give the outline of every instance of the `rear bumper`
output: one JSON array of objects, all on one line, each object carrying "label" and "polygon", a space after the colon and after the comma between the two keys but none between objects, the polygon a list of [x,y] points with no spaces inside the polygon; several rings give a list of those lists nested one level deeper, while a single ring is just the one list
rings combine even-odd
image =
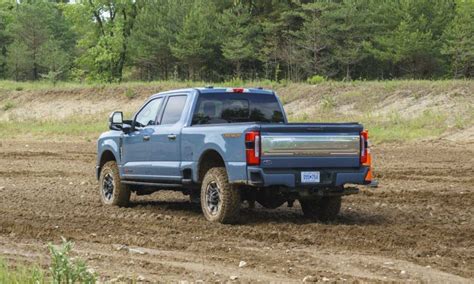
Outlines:
[{"label": "rear bumper", "polygon": [[259,187],[282,186],[290,188],[305,187],[335,187],[350,183],[351,184],[366,184],[371,183],[364,180],[369,169],[368,167],[362,167],[354,169],[319,169],[321,177],[320,183],[311,184],[301,183],[300,179],[301,171],[310,169],[278,170],[269,170],[256,167],[247,167],[248,181],[248,185]]}]

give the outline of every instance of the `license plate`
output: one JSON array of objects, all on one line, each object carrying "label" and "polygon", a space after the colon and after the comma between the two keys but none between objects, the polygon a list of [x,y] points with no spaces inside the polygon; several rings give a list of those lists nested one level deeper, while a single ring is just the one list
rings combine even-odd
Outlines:
[{"label": "license plate", "polygon": [[304,183],[319,183],[320,181],[320,172],[318,171],[313,171],[309,172],[301,172],[301,182]]}]

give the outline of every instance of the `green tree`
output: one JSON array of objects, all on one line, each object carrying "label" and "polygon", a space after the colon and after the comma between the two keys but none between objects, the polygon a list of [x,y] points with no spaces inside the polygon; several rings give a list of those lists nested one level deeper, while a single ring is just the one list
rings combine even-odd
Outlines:
[{"label": "green tree", "polygon": [[31,52],[26,44],[22,42],[16,41],[9,46],[7,53],[7,67],[13,79],[17,81],[22,80],[31,79],[31,73],[33,69],[34,61],[31,59],[33,58]]},{"label": "green tree", "polygon": [[219,35],[216,33],[215,18],[216,12],[212,4],[203,0],[195,0],[189,12],[185,17],[182,29],[178,33],[176,37],[176,43],[171,46],[171,49],[174,56],[187,66],[188,70],[188,78],[194,80],[201,77],[200,74],[203,71],[205,62],[210,59],[214,52],[217,44]]},{"label": "green tree", "polygon": [[83,33],[83,39],[79,41],[78,46],[80,54],[76,62],[88,75],[89,79],[109,82],[122,80],[123,70],[127,59],[129,40],[139,8],[137,1],[119,0],[87,0],[74,5],[75,7],[68,10],[68,14],[74,25],[74,29]]},{"label": "green tree", "polygon": [[326,3],[311,3],[302,5],[301,16],[304,21],[301,29],[293,33],[295,40],[295,42],[300,49],[300,51],[305,59],[302,63],[308,77],[317,74],[328,74],[330,66],[333,62],[333,57],[330,56],[329,51],[334,44],[331,38],[326,35],[327,23],[322,18],[322,14],[327,12],[328,6]]},{"label": "green tree", "polygon": [[387,65],[392,65],[396,67],[393,74],[394,77],[407,76],[414,78],[420,78],[433,77],[437,72],[440,73],[442,69],[440,46],[440,39],[442,32],[453,16],[453,8],[452,1],[431,1],[427,0],[411,1],[392,1],[382,2],[376,12],[376,16],[370,19],[382,23],[374,33],[376,35],[364,43],[364,48],[377,59],[383,62]]},{"label": "green tree", "polygon": [[46,70],[45,73],[41,74],[43,78],[47,78],[48,79],[55,84],[68,69],[70,63],[70,59],[66,51],[63,50],[59,42],[53,40],[49,40],[44,44],[41,47],[38,54],[38,64]]},{"label": "green tree", "polygon": [[[12,50],[22,42],[22,47],[26,46],[28,50],[29,60],[31,60],[31,70],[24,70],[23,74],[29,74],[28,79],[36,80],[40,79],[40,75],[49,72],[50,67],[45,65],[41,57],[40,53],[43,48],[43,45],[50,41],[54,41],[57,45],[64,53],[68,49],[70,53],[74,47],[74,36],[69,29],[59,5],[45,1],[32,1],[34,2],[17,4],[12,11],[13,16],[12,21],[7,29],[12,38],[17,42],[16,45],[7,47],[11,54],[18,53]],[[16,64],[15,66],[29,66],[27,65],[20,65]]]},{"label": "green tree", "polygon": [[170,47],[176,43],[176,34],[180,31],[182,22],[189,8],[189,1],[183,0],[158,0],[146,2],[147,4],[143,6],[137,17],[130,39],[130,47],[129,51],[131,59],[131,64],[139,70],[141,78],[148,80],[160,78],[168,80],[176,60],[173,55]]},{"label": "green tree", "polygon": [[371,4],[369,1],[359,0],[344,0],[338,5],[331,8],[327,9],[327,15],[323,15],[323,21],[326,22],[327,28],[325,32],[327,37],[333,42],[332,51],[335,63],[338,65],[338,69],[343,76],[339,76],[347,80],[352,78],[353,68],[368,55],[363,47],[364,43],[369,37],[368,11]]},{"label": "green tree", "polygon": [[7,66],[6,62],[7,52],[7,47],[11,42],[11,38],[7,31],[7,27],[11,21],[12,15],[11,11],[14,7],[12,3],[4,1],[0,1],[0,78],[4,78],[7,74]]},{"label": "green tree", "polygon": [[222,47],[223,56],[234,64],[235,68],[235,75],[237,78],[241,78],[242,65],[243,63],[258,59],[258,52],[262,43],[261,32],[258,23],[252,23],[252,16],[249,10],[241,5],[237,5],[224,12],[221,18],[223,32],[224,36],[221,47]]},{"label": "green tree", "polygon": [[456,78],[463,77],[474,77],[474,26],[473,22],[474,16],[474,2],[470,1],[457,1],[456,14],[454,19],[446,29],[443,35],[443,40],[444,42],[442,50],[443,54],[449,56],[452,75]]}]

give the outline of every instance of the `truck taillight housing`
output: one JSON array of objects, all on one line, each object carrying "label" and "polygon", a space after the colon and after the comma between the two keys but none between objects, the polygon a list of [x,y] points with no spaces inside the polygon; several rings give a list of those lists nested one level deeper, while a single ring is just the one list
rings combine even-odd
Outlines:
[{"label": "truck taillight housing", "polygon": [[361,152],[360,153],[360,163],[363,165],[369,164],[370,162],[370,156],[369,141],[369,137],[368,132],[369,131],[365,130],[360,133]]},{"label": "truck taillight housing", "polygon": [[372,173],[372,164],[371,166],[372,161],[371,157],[369,139],[368,131],[366,130],[365,130],[360,133],[361,148],[360,161],[361,165],[366,166],[368,167],[368,171],[364,180],[365,180],[366,183],[371,183],[373,178]]},{"label": "truck taillight housing", "polygon": [[260,165],[260,132],[258,131],[250,131],[245,134],[245,139],[246,159],[247,165]]}]

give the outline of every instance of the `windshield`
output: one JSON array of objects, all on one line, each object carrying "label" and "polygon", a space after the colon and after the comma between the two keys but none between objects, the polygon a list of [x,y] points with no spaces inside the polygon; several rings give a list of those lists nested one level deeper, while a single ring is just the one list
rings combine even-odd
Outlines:
[{"label": "windshield", "polygon": [[214,93],[210,94],[200,94],[193,116],[192,124],[217,124],[222,123],[245,122],[278,123],[284,123],[284,119],[282,110],[275,96],[271,94],[232,93]]}]

